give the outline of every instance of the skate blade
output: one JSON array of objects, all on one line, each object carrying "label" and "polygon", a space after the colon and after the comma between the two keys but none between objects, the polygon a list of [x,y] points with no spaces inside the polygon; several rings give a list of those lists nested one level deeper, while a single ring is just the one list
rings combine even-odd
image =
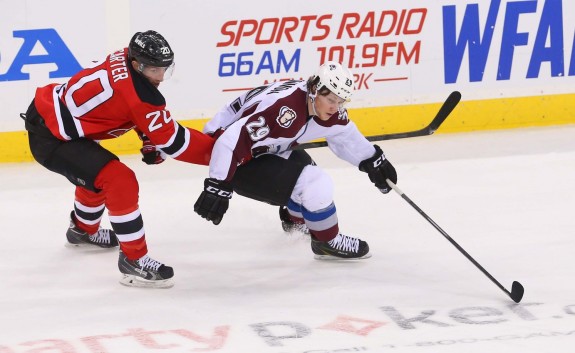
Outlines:
[{"label": "skate blade", "polygon": [[338,257],[331,255],[326,255],[314,254],[314,259],[322,261],[346,262],[348,262],[367,259],[371,257],[371,253],[367,253],[367,254],[361,257],[353,258],[346,258]]},{"label": "skate blade", "polygon": [[301,234],[306,236],[310,236],[310,233],[308,229],[303,230],[299,228],[295,227],[294,228],[288,227],[283,227],[283,231],[288,234],[290,235],[295,234]]},{"label": "skate blade", "polygon": [[137,276],[133,275],[128,275],[124,274],[122,279],[118,282],[123,285],[131,287],[146,288],[170,288],[174,286],[174,282],[170,279],[162,280],[147,280]]},{"label": "skate blade", "polygon": [[103,251],[110,250],[117,250],[119,246],[106,247],[102,247],[92,244],[81,243],[77,244],[66,242],[64,246],[67,248],[79,248],[83,249],[100,250],[105,250]]}]

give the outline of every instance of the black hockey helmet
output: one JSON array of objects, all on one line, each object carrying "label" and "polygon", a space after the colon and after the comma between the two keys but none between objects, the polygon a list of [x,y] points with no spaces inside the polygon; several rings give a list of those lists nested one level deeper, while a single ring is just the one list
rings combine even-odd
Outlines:
[{"label": "black hockey helmet", "polygon": [[128,48],[128,56],[130,59],[135,59],[139,62],[146,65],[160,67],[169,67],[174,62],[174,54],[171,48],[165,38],[154,30],[148,30],[147,32],[136,32],[130,41]]}]

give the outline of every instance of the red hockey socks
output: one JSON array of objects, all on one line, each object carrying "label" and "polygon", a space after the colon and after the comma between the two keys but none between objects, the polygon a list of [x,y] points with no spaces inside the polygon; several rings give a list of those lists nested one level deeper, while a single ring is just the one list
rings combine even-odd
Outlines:
[{"label": "red hockey socks", "polygon": [[95,186],[100,189],[105,198],[105,205],[108,210],[110,222],[120,243],[120,247],[128,259],[135,260],[147,254],[147,248],[142,217],[140,213],[138,204],[139,194],[139,186],[134,172],[124,164],[117,160],[113,160],[102,169],[95,180]]}]

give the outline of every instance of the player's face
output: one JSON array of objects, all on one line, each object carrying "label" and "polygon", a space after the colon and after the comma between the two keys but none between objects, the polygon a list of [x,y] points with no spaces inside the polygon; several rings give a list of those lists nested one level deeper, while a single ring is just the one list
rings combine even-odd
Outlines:
[{"label": "player's face", "polygon": [[153,84],[157,88],[161,82],[170,78],[172,74],[174,67],[174,63],[167,67],[158,67],[144,64],[140,63],[134,62],[134,68],[139,72],[145,77],[147,78],[149,82]]},{"label": "player's face", "polygon": [[343,106],[346,101],[335,94],[331,92],[327,95],[323,95],[317,94],[315,101],[315,108],[319,118],[324,121],[328,120],[331,116],[339,111]]}]

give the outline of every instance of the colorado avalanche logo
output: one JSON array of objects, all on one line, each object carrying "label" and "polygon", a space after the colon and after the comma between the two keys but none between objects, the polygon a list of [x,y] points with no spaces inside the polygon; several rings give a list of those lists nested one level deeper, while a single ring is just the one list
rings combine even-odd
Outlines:
[{"label": "colorado avalanche logo", "polygon": [[282,106],[282,107],[276,120],[279,125],[284,128],[288,128],[290,127],[297,116],[294,110],[286,106]]}]

